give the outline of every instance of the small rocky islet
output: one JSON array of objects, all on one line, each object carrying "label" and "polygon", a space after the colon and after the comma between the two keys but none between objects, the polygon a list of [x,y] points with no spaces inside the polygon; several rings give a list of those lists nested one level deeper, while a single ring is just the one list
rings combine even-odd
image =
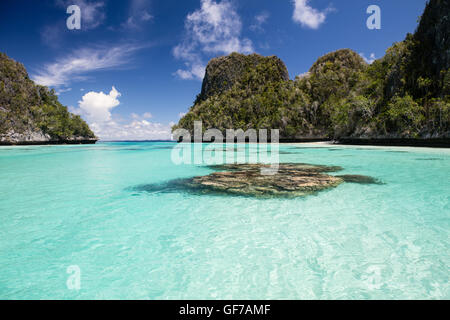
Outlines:
[{"label": "small rocky islet", "polygon": [[182,190],[202,194],[218,194],[267,198],[281,197],[286,198],[302,197],[326,190],[334,188],[345,182],[367,184],[380,184],[378,180],[371,177],[359,175],[349,175],[335,176],[328,173],[344,170],[337,166],[329,166],[298,163],[281,163],[275,174],[263,174],[265,169],[270,169],[270,165],[260,164],[229,164],[210,166],[210,168],[216,171],[208,175],[170,181],[164,184],[154,184],[138,186],[133,190],[140,192],[174,192]]}]

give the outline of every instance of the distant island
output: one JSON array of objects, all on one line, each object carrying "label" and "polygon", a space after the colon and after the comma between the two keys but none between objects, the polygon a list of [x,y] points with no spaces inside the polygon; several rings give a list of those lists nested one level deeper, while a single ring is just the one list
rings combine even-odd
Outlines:
[{"label": "distant island", "polygon": [[450,146],[450,38],[449,0],[431,0],[427,5],[416,32],[408,35],[404,41],[396,43],[388,49],[385,56],[369,65],[356,53],[349,49],[342,49],[319,58],[306,74],[298,76],[291,81],[285,64],[276,56],[264,57],[256,54],[246,55],[234,53],[228,56],[212,59],[208,64],[201,91],[191,109],[172,129],[185,128],[193,132],[194,121],[202,120],[204,129],[215,128],[224,131],[228,129],[280,129],[281,142],[296,142],[334,140],[343,143],[360,144]]},{"label": "distant island", "polygon": [[90,129],[86,122],[82,120],[80,116],[72,114],[59,102],[54,90],[50,90],[46,87],[35,84],[29,77],[25,67],[21,64],[11,59],[5,53],[0,53],[0,145],[22,145],[45,144],[95,144],[98,139]]}]

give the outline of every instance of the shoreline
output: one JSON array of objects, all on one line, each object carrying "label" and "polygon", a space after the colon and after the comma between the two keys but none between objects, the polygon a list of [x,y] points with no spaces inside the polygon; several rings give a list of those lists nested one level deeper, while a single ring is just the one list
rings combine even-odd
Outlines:
[{"label": "shoreline", "polygon": [[[373,146],[396,147],[418,147],[441,148],[450,148],[450,139],[445,138],[425,139],[374,139],[352,138],[343,138],[338,140],[326,139],[280,139],[279,144],[283,145],[294,144],[315,144],[338,145],[347,146],[345,145],[364,146]],[[201,143],[213,143],[210,141],[204,141]],[[264,143],[270,144],[272,142],[269,141]],[[249,143],[246,139],[245,144]],[[177,142],[181,144],[185,142]],[[194,144],[194,141],[189,142]],[[236,139],[234,143],[237,143]]]},{"label": "shoreline", "polygon": [[[310,144],[319,144],[331,146],[352,146],[368,146],[391,147],[417,147],[440,148],[450,148],[450,139],[369,139],[347,138],[338,140],[320,139],[281,139],[279,143],[281,145],[301,144],[305,145]],[[99,142],[130,142],[139,143],[160,142],[185,143],[172,140],[154,140],[130,141],[126,140],[122,141],[81,140],[73,141],[69,140],[67,141],[34,141],[10,142],[0,141],[0,146],[29,146],[74,145],[93,145]],[[207,144],[212,143],[209,141],[203,141],[202,144]],[[248,141],[245,142],[247,145]]]},{"label": "shoreline", "polygon": [[90,145],[95,144],[99,141],[95,139],[91,140],[74,140],[52,141],[26,141],[14,142],[0,141],[0,146],[34,146],[55,145]]},{"label": "shoreline", "polygon": [[450,148],[450,139],[443,138],[427,139],[372,139],[350,138],[343,138],[338,140],[333,144],[344,145],[374,146],[411,147],[420,147],[443,148]]}]

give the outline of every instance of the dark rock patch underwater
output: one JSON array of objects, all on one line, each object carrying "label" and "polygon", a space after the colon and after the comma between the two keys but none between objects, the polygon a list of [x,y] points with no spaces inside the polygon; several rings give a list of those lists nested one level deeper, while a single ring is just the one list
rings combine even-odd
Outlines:
[{"label": "dark rock patch underwater", "polygon": [[375,178],[369,176],[359,175],[340,175],[336,177],[338,177],[344,180],[344,182],[352,183],[365,184],[383,184],[381,181]]},{"label": "dark rock patch underwater", "polygon": [[335,188],[344,182],[366,184],[380,184],[379,180],[368,176],[354,175],[333,176],[327,173],[343,170],[337,166],[328,166],[297,163],[284,163],[279,165],[274,174],[268,174],[271,166],[260,164],[229,164],[210,166],[215,172],[208,175],[183,179],[177,179],[162,183],[141,185],[131,188],[135,192],[158,193],[187,192],[201,195],[205,194],[228,195],[264,198],[289,198],[302,197]]}]

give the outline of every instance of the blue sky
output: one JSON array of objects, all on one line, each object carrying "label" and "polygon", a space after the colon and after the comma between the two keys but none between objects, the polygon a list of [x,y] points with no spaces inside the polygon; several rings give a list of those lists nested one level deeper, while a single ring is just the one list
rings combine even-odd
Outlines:
[{"label": "blue sky", "polygon": [[[292,79],[308,70],[319,56],[341,48],[350,48],[370,59],[382,57],[386,49],[394,42],[403,40],[407,32],[413,32],[426,4],[425,0],[196,0],[132,0],[128,1],[108,0],[0,0],[0,51],[25,65],[32,79],[56,90],[62,103],[86,119],[97,134],[104,140],[161,139],[170,138],[170,126],[179,120],[180,115],[187,112],[201,88],[201,79],[208,59],[235,51],[246,53],[255,52],[264,55],[278,55],[286,64]],[[371,4],[381,7],[381,30],[369,30],[366,25],[367,9]],[[66,25],[68,5],[77,4],[81,10],[81,30],[69,30]]]}]

